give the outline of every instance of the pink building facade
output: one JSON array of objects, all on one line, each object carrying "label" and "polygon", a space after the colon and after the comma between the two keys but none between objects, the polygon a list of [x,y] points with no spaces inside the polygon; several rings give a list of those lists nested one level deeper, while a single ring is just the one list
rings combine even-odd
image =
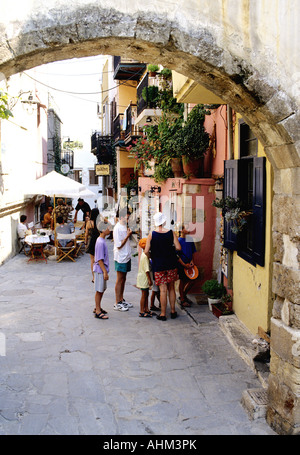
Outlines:
[{"label": "pink building facade", "polygon": [[153,228],[153,215],[158,211],[162,211],[167,219],[166,226],[179,234],[182,222],[189,227],[190,233],[190,240],[194,241],[197,251],[195,255],[195,262],[200,272],[199,277],[191,293],[200,293],[203,282],[215,276],[217,270],[220,265],[218,252],[220,245],[217,223],[216,210],[212,203],[216,196],[215,190],[217,181],[219,182],[223,175],[223,162],[227,155],[226,105],[219,108],[211,111],[211,115],[206,117],[205,126],[211,138],[210,147],[204,158],[202,173],[203,177],[190,179],[180,178],[170,178],[163,183],[156,183],[152,177],[139,177],[138,181],[139,191],[139,214],[141,222],[141,234],[144,238]]}]

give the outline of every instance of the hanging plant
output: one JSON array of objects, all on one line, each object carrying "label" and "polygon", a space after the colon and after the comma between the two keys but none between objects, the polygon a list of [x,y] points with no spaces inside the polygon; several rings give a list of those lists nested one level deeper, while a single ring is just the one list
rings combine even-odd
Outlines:
[{"label": "hanging plant", "polygon": [[244,210],[242,207],[243,205],[239,198],[235,198],[228,196],[226,198],[220,199],[216,199],[212,204],[214,207],[222,209],[222,213],[227,223],[228,222],[232,222],[231,231],[235,234],[237,234],[243,230],[247,224],[247,219],[253,212],[248,210]]}]

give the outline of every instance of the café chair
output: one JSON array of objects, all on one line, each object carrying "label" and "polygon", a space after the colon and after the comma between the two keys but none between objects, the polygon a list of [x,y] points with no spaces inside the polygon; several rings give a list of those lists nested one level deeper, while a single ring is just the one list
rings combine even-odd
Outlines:
[{"label": "caf\u00e9 chair", "polygon": [[85,233],[83,232],[77,235],[76,236],[76,256],[79,256],[77,255],[82,254],[83,255],[85,251]]},{"label": "caf\u00e9 chair", "polygon": [[29,256],[31,247],[28,243],[25,242],[25,238],[20,238],[19,236],[18,240],[19,246],[19,253],[23,252],[26,256]]},{"label": "caf\u00e9 chair", "polygon": [[77,247],[76,242],[76,238],[75,231],[74,233],[68,234],[63,234],[57,233],[57,238],[58,242],[61,240],[66,240],[70,241],[73,240],[73,245],[64,247],[57,245],[57,262],[59,262],[66,258],[71,260],[71,261],[75,262],[76,251]]}]

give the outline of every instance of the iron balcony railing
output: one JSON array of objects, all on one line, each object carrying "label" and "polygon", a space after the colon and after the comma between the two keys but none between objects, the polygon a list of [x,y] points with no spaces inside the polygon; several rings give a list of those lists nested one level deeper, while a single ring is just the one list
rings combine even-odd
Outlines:
[{"label": "iron balcony railing", "polygon": [[114,118],[113,123],[113,132],[112,134],[113,138],[113,142],[115,143],[121,140],[124,140],[125,135],[125,131],[123,129],[123,121],[124,115],[125,114],[121,113]]},{"label": "iron balcony railing", "polygon": [[147,108],[147,103],[144,99],[142,95],[142,92],[145,87],[148,87],[148,73],[146,73],[146,74],[140,83],[137,88],[137,116],[139,116],[142,111]]},{"label": "iron balcony railing", "polygon": [[71,170],[74,166],[74,152],[71,150],[63,150],[61,154],[61,163],[64,164],[68,164]]},{"label": "iron balcony railing", "polygon": [[112,164],[113,162],[113,155],[112,140],[111,136],[104,136],[100,134],[102,133],[96,132],[91,136],[91,152],[95,155],[97,156],[98,163],[101,164]]},{"label": "iron balcony railing", "polygon": [[137,105],[135,104],[130,104],[126,109],[124,115],[124,120],[123,120],[126,126],[125,131],[125,143],[128,144],[132,141],[131,140],[141,136],[142,133],[140,132],[138,127],[135,123],[135,121],[137,117]]}]

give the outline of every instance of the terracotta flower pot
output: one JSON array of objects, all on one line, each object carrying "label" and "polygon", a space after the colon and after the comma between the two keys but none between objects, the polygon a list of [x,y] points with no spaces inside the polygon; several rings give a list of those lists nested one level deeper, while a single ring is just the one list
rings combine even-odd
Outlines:
[{"label": "terracotta flower pot", "polygon": [[182,162],[184,174],[190,178],[192,177],[193,178],[198,177],[201,175],[203,164],[203,158],[199,158],[194,160],[188,160],[183,156]]},{"label": "terracotta flower pot", "polygon": [[172,170],[173,173],[175,178],[179,178],[183,176],[183,172],[182,159],[180,158],[172,158],[170,162]]}]

